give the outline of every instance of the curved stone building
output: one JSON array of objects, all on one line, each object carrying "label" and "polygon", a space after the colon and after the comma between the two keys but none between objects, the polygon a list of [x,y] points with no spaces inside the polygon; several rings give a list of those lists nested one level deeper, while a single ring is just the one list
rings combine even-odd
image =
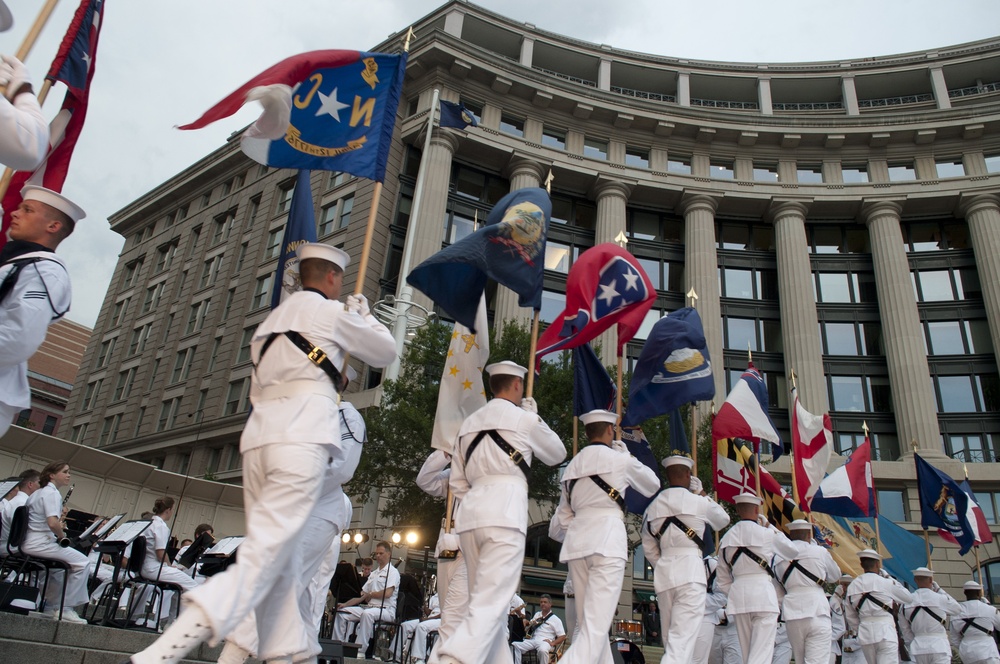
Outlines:
[{"label": "curved stone building", "polygon": [[[996,524],[1000,481],[1000,382],[996,359],[1000,344],[1000,38],[901,55],[831,62],[780,64],[706,62],[638,53],[558,35],[457,0],[417,21],[365,292],[372,300],[396,292],[406,235],[413,236],[413,265],[463,235],[509,190],[541,184],[552,173],[553,220],[547,253],[542,319],[550,321],[561,311],[567,270],[580,251],[623,234],[659,291],[655,308],[627,352],[631,364],[656,317],[684,305],[686,292],[694,287],[715,364],[719,403],[746,365],[748,347],[768,381],[773,419],[788,435],[788,373],[794,369],[802,402],[812,412],[831,411],[838,453],[847,453],[863,441],[862,422],[870,425],[882,512],[914,529],[919,518],[911,446],[958,478],[964,461],[990,522]],[[74,439],[187,473],[238,477],[237,443],[246,408],[249,333],[264,316],[294,174],[257,167],[231,142],[117,213],[110,222],[127,240],[70,403]],[[320,238],[358,253],[374,186],[339,174],[313,174]],[[461,101],[481,118],[478,128],[434,130],[427,153],[420,154],[434,89],[446,100]],[[942,586],[961,587],[971,563],[943,544],[933,556]],[[510,292],[490,290],[494,323],[527,316]],[[377,400],[379,373],[366,371],[356,400],[363,405]],[[410,219],[416,176],[422,163],[427,172],[419,219]],[[980,548],[984,562],[1000,557],[996,542]],[[404,29],[373,50],[397,48]]]}]

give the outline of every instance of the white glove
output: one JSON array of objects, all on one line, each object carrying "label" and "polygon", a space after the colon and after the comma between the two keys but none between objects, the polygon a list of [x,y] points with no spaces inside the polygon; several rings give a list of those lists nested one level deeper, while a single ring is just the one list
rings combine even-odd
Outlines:
[{"label": "white glove", "polygon": [[617,440],[613,440],[611,446],[613,450],[624,453],[629,453],[627,446],[623,441]]},{"label": "white glove", "polygon": [[538,412],[537,405],[535,401],[532,397],[524,397],[521,402],[521,407],[525,410],[533,414],[537,414]]},{"label": "white glove", "polygon": [[452,532],[450,533],[441,533],[439,540],[439,550],[444,551],[456,551],[460,550],[460,538],[456,533]]},{"label": "white glove", "polygon": [[932,581],[932,583],[931,590],[935,592],[936,593],[941,591],[941,588],[937,581]]},{"label": "white glove", "polygon": [[354,312],[358,313],[363,317],[367,317],[370,313],[368,302],[365,296],[360,294],[353,294],[346,297],[345,309],[350,312]]},{"label": "white glove", "polygon": [[699,477],[695,476],[692,476],[689,486],[689,490],[693,493],[700,496],[703,491],[703,484]]},{"label": "white glove", "polygon": [[12,56],[1,55],[2,63],[0,66],[0,80],[7,79],[2,84],[6,85],[5,94],[10,101],[13,101],[15,95],[21,88],[25,84],[30,84],[30,75],[28,71],[21,61]]}]

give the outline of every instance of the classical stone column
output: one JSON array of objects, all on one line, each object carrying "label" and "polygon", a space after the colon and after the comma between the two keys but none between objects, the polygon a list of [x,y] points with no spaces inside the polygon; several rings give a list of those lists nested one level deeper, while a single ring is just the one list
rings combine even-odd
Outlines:
[{"label": "classical stone column", "polygon": [[916,440],[922,455],[942,456],[936,405],[912,283],[900,225],[901,205],[892,201],[877,201],[866,205],[863,212],[870,236],[877,293],[891,387],[894,413],[901,452],[908,453],[912,439]]},{"label": "classical stone column", "polygon": [[993,194],[975,196],[963,207],[972,242],[995,355],[1000,359],[1000,196]]},{"label": "classical stone column", "polygon": [[[801,201],[785,201],[777,204],[773,211],[782,335],[786,375],[794,369],[802,405],[811,412],[819,414],[828,411],[828,402],[822,357],[822,351],[805,226],[808,204]],[[789,399],[789,409],[793,408],[793,402]]]},{"label": "classical stone column", "polygon": [[[716,390],[715,403],[720,406],[726,397],[723,355],[723,343],[715,225],[714,214],[718,206],[718,199],[704,194],[685,195],[679,207],[685,218],[684,240],[685,246],[685,293],[693,287],[698,295],[696,307],[703,322],[708,349],[711,357]],[[700,417],[709,411],[706,406],[700,409]]]},{"label": "classical stone column", "polygon": [[[407,232],[407,240],[412,233],[412,253],[409,269],[411,270],[423,261],[441,249],[443,238],[448,193],[453,155],[459,144],[459,137],[455,131],[450,129],[436,129],[431,139],[428,154],[422,156],[421,168],[425,168],[426,172],[419,212],[419,219],[410,218]],[[433,306],[428,298],[418,291],[414,289],[412,301],[432,310]],[[403,280],[406,275],[399,275]]]},{"label": "classical stone column", "polygon": [[[529,326],[529,332],[533,317],[533,309],[520,307],[518,303],[518,295],[506,287],[501,285],[498,289],[496,298],[494,322],[498,336],[502,331],[503,325],[508,322],[520,322]],[[538,162],[525,157],[515,156],[508,165],[507,170],[511,191],[531,187],[538,187],[545,176],[544,167]]]},{"label": "classical stone column", "polygon": [[[615,242],[615,238],[626,231],[626,208],[632,185],[622,181],[599,176],[593,187],[597,208],[597,214],[595,232],[595,245],[610,242]],[[601,361],[608,366],[615,366],[617,362],[617,326],[613,326],[590,343],[601,345]]]}]

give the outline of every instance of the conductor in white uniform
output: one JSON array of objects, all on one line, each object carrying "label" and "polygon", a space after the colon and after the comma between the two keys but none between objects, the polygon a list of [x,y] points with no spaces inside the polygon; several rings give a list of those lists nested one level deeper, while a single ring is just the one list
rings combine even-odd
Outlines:
[{"label": "conductor in white uniform", "polygon": [[351,294],[343,305],[338,300],[349,255],[327,244],[309,243],[298,248],[303,290],[288,296],[258,327],[250,345],[255,367],[251,387],[252,411],[242,436],[244,499],[247,527],[237,563],[184,596],[191,605],[154,644],[131,658],[134,664],[175,664],[203,640],[215,643],[229,634],[250,611],[256,611],[260,659],[278,662],[298,662],[316,656],[319,649],[311,612],[300,609],[300,598],[307,592],[310,579],[303,576],[302,543],[305,526],[319,501],[328,471],[343,452],[340,448],[339,392],[346,381],[338,374],[348,354],[378,368],[388,365],[396,355],[392,334],[370,314],[365,297]]},{"label": "conductor in white uniform", "polygon": [[576,629],[573,642],[560,659],[564,664],[598,664],[612,661],[607,637],[621,591],[628,552],[627,536],[623,519],[625,507],[624,492],[629,487],[646,496],[652,496],[661,485],[656,474],[629,453],[623,442],[614,439],[617,414],[606,410],[594,410],[580,416],[589,443],[571,460],[562,477],[560,501],[550,525],[549,536],[561,542],[560,561],[567,562],[575,593]]},{"label": "conductor in white uniform", "polygon": [[898,664],[898,639],[892,609],[893,602],[904,604],[913,603],[913,595],[893,579],[880,574],[882,556],[874,550],[867,549],[857,552],[863,572],[847,588],[846,618],[849,630],[854,631],[868,664]]},{"label": "conductor in white uniform", "polygon": [[1000,664],[1000,656],[994,636],[1000,629],[1000,612],[982,599],[982,586],[974,581],[968,581],[962,586],[966,600],[960,604],[960,613],[951,621],[952,642],[957,645],[960,657],[964,664]]},{"label": "conductor in white uniform", "polygon": [[916,664],[951,664],[951,648],[947,628],[948,620],[961,612],[959,603],[933,581],[933,571],[925,567],[919,567],[912,572],[918,589],[912,592],[914,601],[903,606],[899,613],[899,626],[910,656]]},{"label": "conductor in white uniform", "polygon": [[788,641],[797,664],[824,664],[828,663],[832,636],[830,605],[825,593],[824,584],[836,582],[841,575],[840,569],[833,559],[828,550],[812,541],[813,527],[807,520],[794,520],[789,525],[789,545],[796,552],[794,556],[785,556],[784,545],[775,554],[773,565],[776,576],[783,586],[786,593],[782,601],[782,613],[785,623]]},{"label": "conductor in white uniform", "polygon": [[706,524],[719,531],[731,521],[725,510],[709,497],[690,492],[693,462],[689,456],[674,455],[664,458],[668,487],[657,495],[646,511],[641,531],[644,554],[654,569],[654,586],[661,615],[661,632],[664,648],[661,664],[685,664],[692,661],[694,648],[705,613],[707,587],[706,566],[702,559],[703,539]]},{"label": "conductor in white uniform", "polygon": [[527,473],[534,458],[553,466],[562,462],[566,455],[565,445],[539,416],[533,398],[523,399],[523,381],[527,369],[508,360],[486,366],[493,399],[466,419],[461,428],[452,463],[450,487],[461,502],[456,514],[456,527],[467,564],[470,596],[468,611],[439,652],[441,663],[482,664],[491,653],[500,653],[506,660],[506,618],[509,600],[518,590],[527,532],[528,492]]}]

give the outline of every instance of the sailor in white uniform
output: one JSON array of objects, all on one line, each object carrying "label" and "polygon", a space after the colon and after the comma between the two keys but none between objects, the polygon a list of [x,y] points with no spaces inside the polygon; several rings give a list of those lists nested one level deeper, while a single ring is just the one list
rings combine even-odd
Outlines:
[{"label": "sailor in white uniform", "polygon": [[868,664],[898,664],[898,639],[893,614],[893,602],[904,604],[913,602],[913,595],[893,579],[881,574],[881,555],[874,550],[866,549],[858,553],[863,573],[848,586],[846,612],[848,629],[855,633]]},{"label": "sailor in white uniform", "polygon": [[726,621],[725,608],[728,598],[716,588],[717,560],[716,556],[705,556],[704,561],[706,577],[706,594],[705,609],[699,629],[691,659],[692,664],[722,664],[722,630],[717,627]]},{"label": "sailor in white uniform", "polygon": [[623,442],[614,439],[616,413],[604,410],[594,410],[580,416],[589,443],[571,460],[562,477],[561,499],[550,523],[549,536],[562,543],[559,561],[567,562],[575,593],[577,635],[560,660],[566,664],[610,664],[612,660],[607,637],[619,599],[628,555],[627,535],[623,519],[625,510],[624,493],[629,486],[644,496],[651,496],[661,487],[658,476],[629,453]]},{"label": "sailor in white uniform", "polygon": [[968,581],[962,586],[966,600],[960,603],[960,612],[951,622],[952,642],[956,645],[963,664],[1000,664],[1000,656],[994,636],[1000,629],[1000,612],[982,599],[982,586],[974,581]]},{"label": "sailor in white uniform", "polygon": [[[4,95],[0,96],[0,162],[14,170],[33,170],[41,163],[48,149],[50,137],[49,127],[42,113],[30,81],[30,74],[21,61],[12,56],[2,55],[0,65],[0,85],[5,88]],[[5,2],[0,0],[0,33],[13,26],[13,17]]]},{"label": "sailor in white uniform", "polygon": [[654,586],[661,615],[661,632],[665,651],[660,664],[685,664],[691,661],[699,630],[694,627],[700,625],[705,615],[707,577],[702,555],[706,525],[719,531],[731,521],[725,510],[709,497],[691,492],[693,460],[688,456],[672,455],[663,459],[668,487],[659,493],[647,508],[641,530],[644,554],[654,568]]},{"label": "sailor in white uniform", "polygon": [[829,599],[831,622],[831,642],[829,660],[830,664],[835,664],[837,658],[843,655],[843,641],[847,633],[845,610],[845,595],[847,587],[854,578],[847,574],[843,574]]},{"label": "sailor in white uniform", "polygon": [[958,615],[961,610],[959,603],[933,581],[933,572],[925,567],[918,567],[913,573],[917,588],[913,593],[913,602],[904,605],[899,614],[899,626],[911,659],[918,664],[950,664],[952,654],[947,627],[949,619]]}]

